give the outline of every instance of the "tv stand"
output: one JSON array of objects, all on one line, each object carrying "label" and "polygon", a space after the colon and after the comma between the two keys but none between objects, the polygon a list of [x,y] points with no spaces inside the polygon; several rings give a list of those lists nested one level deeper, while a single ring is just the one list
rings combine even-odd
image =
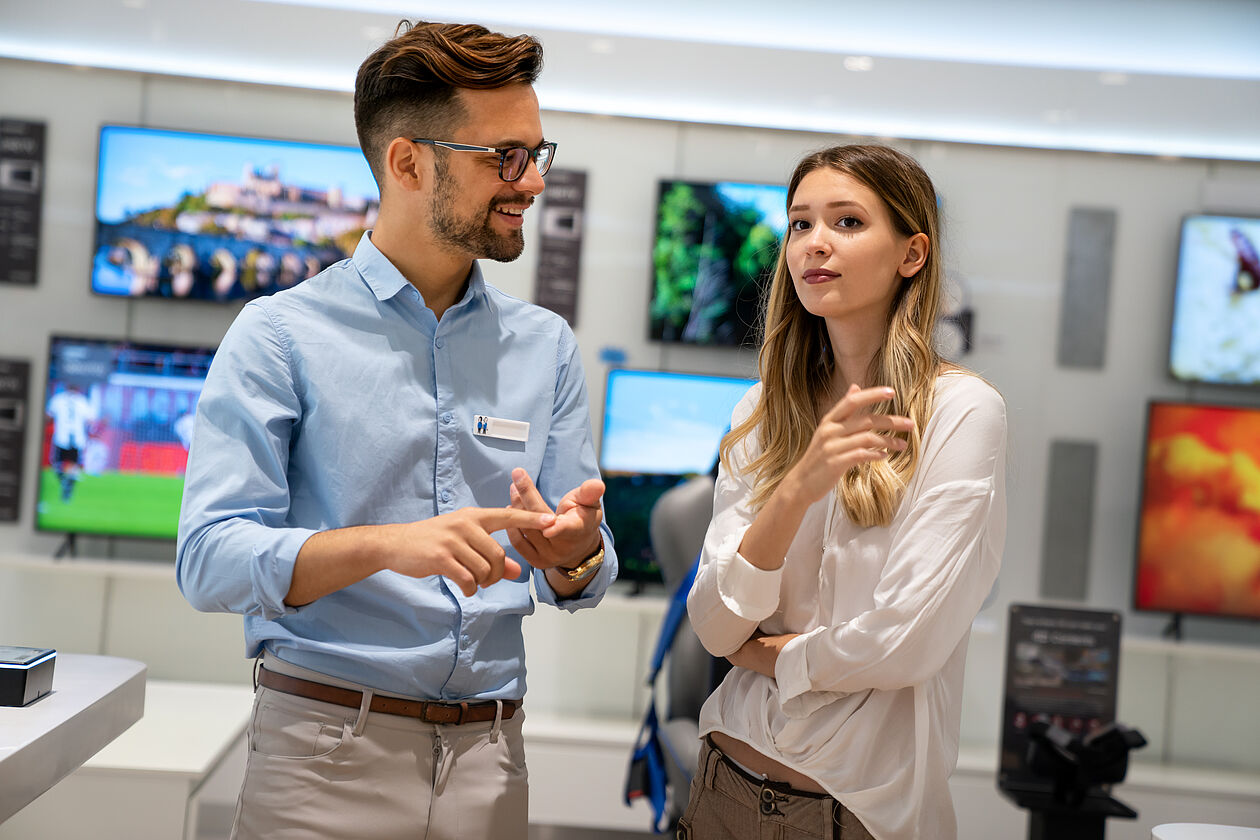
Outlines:
[{"label": "tv stand", "polygon": [[1182,622],[1182,613],[1173,613],[1170,617],[1169,622],[1161,632],[1162,637],[1178,642],[1183,641]]},{"label": "tv stand", "polygon": [[66,534],[65,538],[53,555],[53,559],[60,559],[64,557],[75,558],[77,555],[77,549],[76,540],[77,534],[72,532]]}]

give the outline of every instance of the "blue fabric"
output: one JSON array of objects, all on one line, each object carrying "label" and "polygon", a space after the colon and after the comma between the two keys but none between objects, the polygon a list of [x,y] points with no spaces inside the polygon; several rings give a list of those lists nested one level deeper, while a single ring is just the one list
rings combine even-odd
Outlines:
[{"label": "blue fabric", "polygon": [[[294,288],[247,303],[227,333],[211,366],[201,397],[189,460],[177,548],[177,578],[182,592],[197,609],[244,614],[246,656],[262,649],[295,664],[390,692],[441,700],[521,698],[526,690],[521,619],[534,610],[527,566],[520,581],[502,581],[468,598],[442,577],[413,578],[384,571],[297,609],[284,605],[297,554],[305,540],[318,531],[352,526],[416,521],[469,506],[507,506],[511,469],[524,467],[552,508],[566,492],[598,474],[592,442],[585,379],[574,338],[563,318],[487,286],[475,263],[462,298],[438,320],[411,285],[365,235],[353,255]],[[559,602],[567,610],[595,605],[615,577],[617,564],[610,532],[604,527],[605,563],[578,598]],[[527,442],[517,442],[473,434],[477,415],[530,423]],[[538,600],[558,604],[542,572],[533,570]],[[519,560],[501,531],[494,536]]]},{"label": "blue fabric", "polygon": [[628,806],[637,798],[646,796],[653,811],[653,831],[658,834],[667,831],[669,817],[666,812],[668,787],[666,764],[666,754],[680,767],[684,766],[667,741],[661,737],[659,719],[655,702],[655,686],[660,671],[686,614],[686,600],[696,576],[700,558],[698,556],[673,594],[662,622],[654,652],[647,682],[652,689],[646,714],[636,739],[628,770],[624,793],[624,801]]}]

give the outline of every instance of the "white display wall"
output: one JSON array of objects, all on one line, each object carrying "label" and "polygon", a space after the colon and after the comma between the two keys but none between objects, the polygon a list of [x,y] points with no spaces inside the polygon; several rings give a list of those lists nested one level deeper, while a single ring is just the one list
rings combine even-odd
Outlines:
[{"label": "white display wall", "polygon": [[[1260,214],[1260,164],[887,140],[922,161],[943,199],[946,263],[966,286],[976,315],[976,349],[960,360],[996,385],[1009,403],[1009,536],[997,596],[978,621],[969,668],[963,740],[991,744],[997,736],[1006,606],[1038,600],[1049,447],[1053,440],[1095,441],[1099,454],[1086,607],[1122,611],[1128,637],[1156,640],[1166,618],[1129,611],[1145,404],[1149,398],[1188,398],[1260,405],[1260,391],[1184,386],[1167,376],[1168,336],[1179,225],[1183,214],[1207,210]],[[102,298],[89,293],[97,132],[103,122],[354,144],[349,95],[0,60],[1,116],[46,122],[47,152],[39,283],[31,288],[0,285],[0,356],[31,359],[33,420],[28,427],[22,519],[0,526],[0,555],[15,559],[0,566],[0,641],[139,656],[150,662],[151,678],[244,680],[238,618],[198,616],[179,600],[169,573],[174,543],[81,538],[80,555],[129,562],[120,578],[105,564],[80,564],[87,576],[51,564],[61,536],[34,532],[32,512],[47,341],[51,332],[215,345],[239,307],[202,303]],[[756,362],[752,352],[662,345],[647,341],[650,262],[657,178],[782,182],[802,153],[849,137],[546,112],[546,136],[560,143],[556,167],[587,171],[587,205],[577,326],[597,434],[606,368],[599,361],[602,348],[623,350],[627,366],[752,376]],[[1159,642],[1135,646],[1121,685],[1121,713],[1152,718],[1124,722],[1151,730],[1156,760],[1177,740],[1193,762],[1260,771],[1260,729],[1211,699],[1227,695],[1253,710],[1260,695],[1260,666],[1249,655],[1260,641],[1260,625],[1187,618],[1188,644],[1223,645],[1222,667],[1194,673],[1194,687],[1184,687]],[[1069,211],[1080,208],[1111,208],[1118,214],[1104,367],[1097,370],[1061,369],[1055,363]],[[621,606],[609,611],[610,626],[631,637],[625,658],[603,657],[575,694],[561,689],[566,663],[546,651],[531,659],[531,683],[541,702],[561,708],[576,701],[597,714],[632,717],[641,707],[642,650],[654,635],[656,610]],[[484,265],[488,281],[519,297],[530,299],[536,255],[528,246],[520,261]],[[565,636],[565,627],[546,617],[536,637]],[[1184,713],[1170,726],[1170,703],[1180,703]],[[537,235],[533,220],[526,227],[527,243]]]}]

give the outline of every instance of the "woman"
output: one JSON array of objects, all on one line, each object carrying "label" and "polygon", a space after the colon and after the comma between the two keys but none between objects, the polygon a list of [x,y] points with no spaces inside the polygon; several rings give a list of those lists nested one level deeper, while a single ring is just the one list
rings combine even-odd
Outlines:
[{"label": "woman", "polygon": [[957,833],[947,780],[956,763],[964,664],[970,625],[997,576],[1005,528],[1005,409],[1000,395],[983,380],[941,360],[931,342],[942,285],[936,198],[931,181],[914,159],[883,146],[842,146],[811,154],[800,162],[788,183],[788,229],[769,292],[760,359],[761,380],[738,405],[723,446],[712,521],[688,606],[692,624],[707,649],[736,665],[701,710],[702,755],[679,837],[756,837],[767,822],[794,826],[783,837],[953,838]]}]

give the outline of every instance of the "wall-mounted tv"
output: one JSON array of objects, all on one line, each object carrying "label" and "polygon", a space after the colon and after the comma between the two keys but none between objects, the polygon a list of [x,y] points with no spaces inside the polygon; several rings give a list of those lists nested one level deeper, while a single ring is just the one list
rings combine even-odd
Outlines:
[{"label": "wall-mounted tv", "polygon": [[352,253],[364,230],[373,225],[379,206],[379,193],[365,159],[356,147],[113,125],[105,125],[100,131],[94,256],[91,274],[91,291],[103,295],[223,301],[249,299],[292,286]]},{"label": "wall-mounted tv", "polygon": [[653,252],[650,309],[650,339],[702,345],[744,345],[754,342],[762,289],[772,273],[786,226],[786,186],[727,182],[712,183],[666,179],[659,184]]},{"label": "wall-mounted tv", "polygon": [[721,438],[728,429],[732,410],[756,380],[734,377],[691,374],[652,370],[612,369],[607,377],[599,464],[606,484],[604,504],[609,526],[615,534],[621,577],[638,582],[659,581],[661,576],[650,541],[649,526],[651,511],[659,497],[689,476],[708,473],[716,463]]},{"label": "wall-mounted tv", "polygon": [[1134,605],[1137,610],[1225,617],[1260,619],[1260,407],[1247,408],[1153,400],[1148,409],[1137,540]]},{"label": "wall-mounted tv", "polygon": [[174,539],[176,532],[187,458],[197,403],[215,349],[106,339],[51,336],[50,341],[42,443],[38,475],[35,525],[38,530],[83,534]]},{"label": "wall-mounted tv", "polygon": [[1170,347],[1170,367],[1173,377],[1185,381],[1248,385],[1260,384],[1260,218],[1202,214],[1187,216],[1182,223]]}]

